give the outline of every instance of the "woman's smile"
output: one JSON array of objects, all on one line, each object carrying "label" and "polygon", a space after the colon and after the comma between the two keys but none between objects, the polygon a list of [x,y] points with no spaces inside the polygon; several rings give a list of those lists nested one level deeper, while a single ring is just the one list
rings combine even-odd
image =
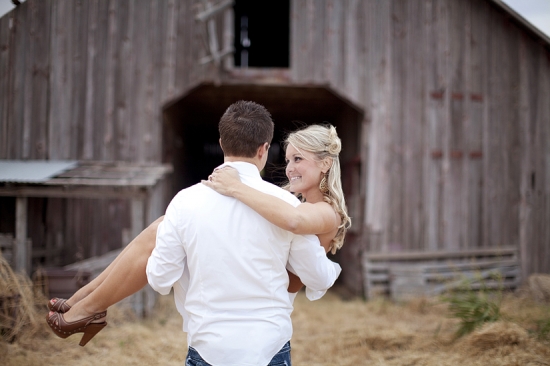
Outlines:
[{"label": "woman's smile", "polygon": [[307,192],[313,190],[318,190],[318,186],[321,179],[322,173],[318,163],[315,160],[313,154],[306,151],[301,151],[289,144],[286,151],[286,162],[287,160],[286,174],[289,181],[291,192],[300,193],[304,196],[307,195]]}]

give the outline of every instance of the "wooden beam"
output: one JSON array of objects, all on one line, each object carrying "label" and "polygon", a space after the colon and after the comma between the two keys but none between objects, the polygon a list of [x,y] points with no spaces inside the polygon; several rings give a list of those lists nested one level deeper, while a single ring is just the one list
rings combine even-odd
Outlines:
[{"label": "wooden beam", "polygon": [[195,18],[196,20],[204,22],[206,20],[212,17],[228,8],[232,6],[234,2],[233,0],[227,0],[198,14]]},{"label": "wooden beam", "polygon": [[16,197],[16,238],[14,250],[14,267],[16,272],[21,272],[29,274],[30,268],[28,268],[28,252],[26,236],[27,237],[27,197]]},{"label": "wooden beam", "polygon": [[491,255],[496,256],[517,255],[518,248],[514,247],[502,247],[500,248],[489,248],[459,251],[429,251],[407,252],[372,253],[363,255],[366,260],[375,261],[398,260],[428,260],[442,258],[440,259],[462,258]]},{"label": "wooden beam", "polygon": [[203,65],[212,61],[220,60],[225,58],[227,56],[233,54],[235,50],[234,50],[233,46],[229,48],[224,50],[216,54],[216,56],[207,56],[200,59],[199,62],[202,66]]},{"label": "wooden beam", "polygon": [[111,198],[143,198],[147,196],[148,190],[136,187],[95,187],[91,186],[83,187],[67,187],[59,186],[43,187],[45,186],[33,187],[8,186],[6,187],[0,187],[0,196],[17,197],[39,197],[62,198],[83,198],[88,199]]}]

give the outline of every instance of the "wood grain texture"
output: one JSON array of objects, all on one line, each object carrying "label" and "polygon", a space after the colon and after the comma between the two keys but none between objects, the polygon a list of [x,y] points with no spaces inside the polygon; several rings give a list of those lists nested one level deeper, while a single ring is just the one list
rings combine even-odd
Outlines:
[{"label": "wood grain texture", "polygon": [[[224,70],[213,62],[202,65],[197,61],[209,54],[205,43],[206,25],[195,18],[201,7],[198,1],[96,0],[28,0],[0,19],[0,159],[63,159],[160,163],[170,140],[163,136],[162,108],[178,101],[200,84],[249,86],[272,85],[325,87],[337,97],[358,107],[364,118],[360,135],[361,189],[361,231],[350,253],[425,250],[463,250],[512,246],[520,248],[523,277],[535,271],[550,271],[550,126],[550,49],[528,29],[490,1],[468,0],[341,0],[291,0],[290,5],[290,70]],[[58,241],[75,242],[97,253],[120,242],[118,233],[104,245],[98,238],[85,238],[85,220],[96,212],[107,217],[117,203],[84,203],[75,199],[62,205],[58,215],[76,228],[44,234],[52,248]],[[214,22],[219,43],[227,45],[232,31],[225,20],[232,18],[219,13]],[[129,229],[129,205],[116,209]],[[338,128],[359,131],[352,122]]]}]

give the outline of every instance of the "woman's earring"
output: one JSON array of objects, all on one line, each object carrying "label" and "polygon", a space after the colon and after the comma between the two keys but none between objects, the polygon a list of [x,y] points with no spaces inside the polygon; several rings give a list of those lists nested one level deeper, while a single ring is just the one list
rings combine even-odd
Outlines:
[{"label": "woman's earring", "polygon": [[324,175],[319,185],[319,188],[322,193],[325,194],[329,192],[329,190],[327,178],[328,174],[324,174]]}]

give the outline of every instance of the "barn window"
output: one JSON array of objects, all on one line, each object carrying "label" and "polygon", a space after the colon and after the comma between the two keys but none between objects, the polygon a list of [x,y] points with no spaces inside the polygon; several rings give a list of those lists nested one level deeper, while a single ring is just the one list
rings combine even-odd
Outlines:
[{"label": "barn window", "polygon": [[234,32],[235,38],[234,45],[235,51],[233,64],[237,67],[254,67],[263,68],[274,67],[289,68],[290,11],[290,0],[236,0],[234,7]]}]

